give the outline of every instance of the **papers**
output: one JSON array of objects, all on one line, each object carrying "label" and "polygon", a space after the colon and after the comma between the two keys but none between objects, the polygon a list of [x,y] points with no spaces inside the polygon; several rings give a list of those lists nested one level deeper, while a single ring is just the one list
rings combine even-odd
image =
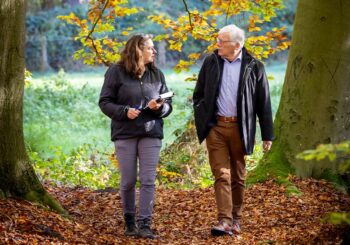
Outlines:
[{"label": "papers", "polygon": [[170,92],[172,91],[168,92],[167,92],[160,95],[159,96],[156,101],[157,101],[157,103],[161,101],[162,99],[166,99],[165,100],[170,98],[174,96],[174,92]]}]

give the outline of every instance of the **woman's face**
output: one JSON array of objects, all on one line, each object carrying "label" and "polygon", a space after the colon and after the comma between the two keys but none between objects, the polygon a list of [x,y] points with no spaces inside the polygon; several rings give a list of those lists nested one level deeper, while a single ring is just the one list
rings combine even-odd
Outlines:
[{"label": "woman's face", "polygon": [[155,54],[157,53],[155,49],[154,50],[154,45],[152,40],[151,39],[147,39],[149,40],[145,41],[143,50],[142,51],[143,60],[144,64],[147,64],[153,62],[155,58]]}]

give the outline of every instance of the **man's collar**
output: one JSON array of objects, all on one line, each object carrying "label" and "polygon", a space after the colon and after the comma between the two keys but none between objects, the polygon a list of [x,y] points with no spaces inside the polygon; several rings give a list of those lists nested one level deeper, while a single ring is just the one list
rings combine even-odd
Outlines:
[{"label": "man's collar", "polygon": [[242,61],[242,49],[241,49],[239,54],[235,59],[231,61],[225,58],[224,59],[226,62],[231,63],[238,61]]},{"label": "man's collar", "polygon": [[239,54],[237,58],[236,59],[236,60],[240,59],[238,60],[242,61],[242,49],[241,49]]}]

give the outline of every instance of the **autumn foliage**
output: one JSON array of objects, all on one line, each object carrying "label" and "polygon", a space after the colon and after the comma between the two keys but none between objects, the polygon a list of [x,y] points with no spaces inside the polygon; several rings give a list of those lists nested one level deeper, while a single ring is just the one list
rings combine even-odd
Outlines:
[{"label": "autumn foliage", "polygon": [[173,244],[317,244],[340,244],[343,235],[349,231],[347,227],[326,223],[321,221],[329,212],[340,211],[350,211],[349,196],[336,191],[330,184],[324,181],[310,180],[300,180],[294,178],[290,180],[302,191],[303,195],[287,195],[284,187],[271,180],[261,184],[257,184],[247,189],[242,222],[242,235],[233,237],[227,236],[217,238],[210,236],[210,227],[216,222],[216,207],[214,199],[214,192],[213,188],[190,190],[158,189],[155,202],[155,213],[152,226],[159,238],[155,240],[127,238],[123,234],[124,228],[120,198],[118,190],[110,189],[93,191],[82,187],[69,188],[45,186],[61,202],[71,215],[70,219],[64,218],[57,214],[43,209],[39,206],[26,201],[10,200],[0,200],[0,244],[11,244]]},{"label": "autumn foliage", "polygon": [[[206,48],[196,53],[192,53],[188,54],[188,59],[184,60],[179,60],[175,68],[176,71],[186,70],[198,60],[202,54],[213,51],[216,47],[216,40],[218,29],[229,22],[232,17],[239,16],[244,19],[247,19],[246,24],[242,28],[247,29],[248,33],[245,47],[259,59],[265,58],[274,53],[286,49],[290,44],[283,32],[285,27],[274,27],[269,31],[265,33],[261,33],[261,25],[269,21],[276,16],[276,11],[282,8],[281,0],[211,0],[211,4],[209,8],[203,11],[189,9],[187,2],[183,0],[184,8],[184,13],[176,18],[172,18],[164,14],[154,15],[148,16],[149,19],[158,24],[164,28],[164,34],[158,35],[154,38],[155,41],[166,40],[169,49],[182,52],[184,44],[191,38],[192,39],[206,43]],[[91,65],[104,63],[105,65],[109,65],[119,59],[119,52],[127,35],[133,33],[134,27],[128,27],[118,30],[115,29],[115,24],[122,18],[129,15],[136,15],[145,9],[129,6],[128,0],[91,0],[89,3],[89,10],[87,14],[84,18],[80,18],[73,13],[67,16],[60,16],[59,18],[66,21],[71,24],[79,26],[80,32],[75,38],[83,44],[84,48],[76,51],[73,58],[81,59],[87,64]],[[117,38],[113,38],[109,37],[111,33],[118,33]]]}]

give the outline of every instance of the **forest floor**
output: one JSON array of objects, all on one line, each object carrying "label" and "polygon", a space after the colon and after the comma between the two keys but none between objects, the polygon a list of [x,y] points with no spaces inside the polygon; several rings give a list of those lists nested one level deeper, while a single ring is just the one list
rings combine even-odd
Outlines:
[{"label": "forest floor", "polygon": [[189,191],[157,188],[153,228],[159,237],[155,240],[126,238],[123,234],[124,229],[120,197],[117,190],[108,189],[95,191],[80,187],[72,188],[46,186],[50,193],[58,199],[65,209],[69,211],[71,218],[65,218],[38,205],[25,201],[9,199],[0,201],[0,244],[187,244],[341,244],[344,235],[350,233],[349,226],[328,224],[320,220],[329,212],[350,211],[350,197],[334,189],[330,183],[311,179],[303,180],[292,178],[292,182],[296,185],[303,194],[299,196],[289,196],[285,194],[285,188],[277,184],[272,180],[249,187],[246,192],[245,205],[242,220],[242,234],[238,236],[212,237],[209,230],[216,222],[216,210],[213,188],[190,190]]}]

